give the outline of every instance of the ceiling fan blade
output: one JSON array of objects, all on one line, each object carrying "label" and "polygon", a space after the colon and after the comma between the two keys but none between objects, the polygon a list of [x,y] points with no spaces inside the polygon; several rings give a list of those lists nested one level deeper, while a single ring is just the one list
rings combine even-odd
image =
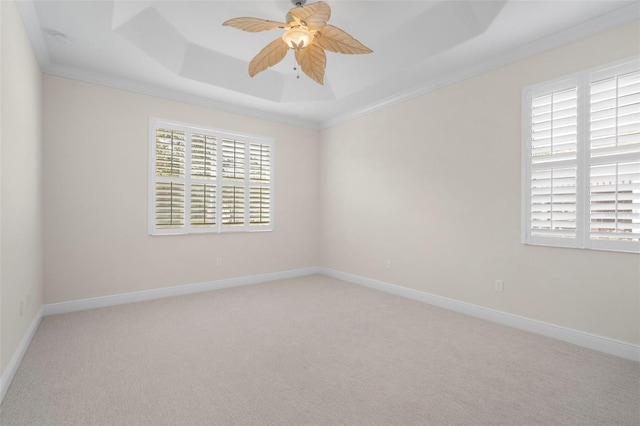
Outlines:
[{"label": "ceiling fan blade", "polygon": [[305,48],[295,51],[295,57],[303,72],[319,84],[323,85],[326,63],[326,55],[324,50],[320,45],[312,44]]},{"label": "ceiling fan blade", "polygon": [[278,38],[270,43],[257,54],[251,61],[248,68],[250,77],[253,77],[258,73],[280,62],[286,55],[289,48],[282,38]]},{"label": "ceiling fan blade", "polygon": [[301,7],[292,8],[289,13],[295,20],[313,30],[322,28],[330,18],[331,14],[331,9],[329,5],[323,1],[320,1]]},{"label": "ceiling fan blade", "polygon": [[314,41],[316,43],[325,49],[334,52],[345,54],[363,54],[370,53],[373,51],[341,29],[331,25],[326,25],[316,33]]},{"label": "ceiling fan blade", "polygon": [[240,17],[232,19],[226,21],[221,25],[225,26],[229,26],[246,31],[251,32],[258,32],[276,29],[281,29],[288,28],[287,24],[280,22],[256,18],[248,17]]}]

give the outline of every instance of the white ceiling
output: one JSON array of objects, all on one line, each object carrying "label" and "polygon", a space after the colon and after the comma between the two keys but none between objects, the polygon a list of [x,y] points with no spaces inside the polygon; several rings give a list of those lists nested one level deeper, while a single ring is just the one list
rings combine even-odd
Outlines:
[{"label": "white ceiling", "polygon": [[96,1],[18,0],[19,8],[43,72],[297,125],[318,129],[325,128],[414,96],[640,17],[640,1],[595,0],[543,1],[520,0],[460,1],[361,1],[327,0],[333,10],[330,23],[343,29],[375,51],[367,55],[344,55],[328,52],[325,83],[322,87],[303,74],[297,79],[292,52],[279,64],[251,79],[247,71],[248,62],[268,43],[281,35],[280,31],[249,33],[220,25],[232,17],[249,16],[281,21],[293,4],[288,0],[238,1]]}]

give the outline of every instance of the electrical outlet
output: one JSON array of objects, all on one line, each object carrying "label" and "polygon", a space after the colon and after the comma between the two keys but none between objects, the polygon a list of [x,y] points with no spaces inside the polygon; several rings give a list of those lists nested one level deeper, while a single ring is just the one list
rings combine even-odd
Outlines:
[{"label": "electrical outlet", "polygon": [[387,260],[386,263],[386,268],[388,269],[392,269],[392,262],[391,260]]},{"label": "electrical outlet", "polygon": [[494,290],[497,292],[503,292],[504,286],[504,282],[501,280],[495,280],[494,285]]},{"label": "electrical outlet", "polygon": [[216,263],[218,267],[221,267],[222,265],[222,258],[217,258],[217,259]]}]

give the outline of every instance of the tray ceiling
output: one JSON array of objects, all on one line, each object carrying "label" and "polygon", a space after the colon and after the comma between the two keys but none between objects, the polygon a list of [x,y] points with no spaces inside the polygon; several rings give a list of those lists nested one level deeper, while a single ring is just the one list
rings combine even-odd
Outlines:
[{"label": "tray ceiling", "polygon": [[303,74],[297,79],[292,52],[279,64],[251,79],[247,71],[248,62],[268,43],[281,35],[280,31],[249,33],[220,25],[229,18],[248,16],[281,21],[292,6],[289,0],[238,1],[65,1],[21,0],[18,5],[43,72],[114,87],[312,128],[325,128],[394,103],[640,17],[640,3],[636,1],[531,1],[509,0],[473,1],[362,1],[328,0],[332,10],[330,23],[345,30],[375,51],[367,55],[343,55],[328,52],[324,86],[318,85]]}]

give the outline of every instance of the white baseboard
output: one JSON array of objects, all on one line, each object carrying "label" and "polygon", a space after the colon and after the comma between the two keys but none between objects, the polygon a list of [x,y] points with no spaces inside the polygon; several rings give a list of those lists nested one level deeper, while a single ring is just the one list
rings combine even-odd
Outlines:
[{"label": "white baseboard", "polygon": [[396,285],[327,268],[320,268],[319,273],[345,281],[369,287],[388,293],[408,298],[487,320],[530,332],[546,336],[577,345],[632,360],[640,362],[640,346],[633,344],[565,327],[492,309]]},{"label": "white baseboard", "polygon": [[214,281],[161,288],[85,299],[50,304],[44,305],[44,316],[66,313],[111,306],[190,294],[207,291],[253,284],[320,273],[320,268],[314,267],[300,269],[218,280]]},{"label": "white baseboard", "polygon": [[0,402],[1,404],[20,365],[21,362],[38,328],[43,316],[43,308],[41,307],[36,316],[33,320],[15,351],[6,368],[0,377]]}]

